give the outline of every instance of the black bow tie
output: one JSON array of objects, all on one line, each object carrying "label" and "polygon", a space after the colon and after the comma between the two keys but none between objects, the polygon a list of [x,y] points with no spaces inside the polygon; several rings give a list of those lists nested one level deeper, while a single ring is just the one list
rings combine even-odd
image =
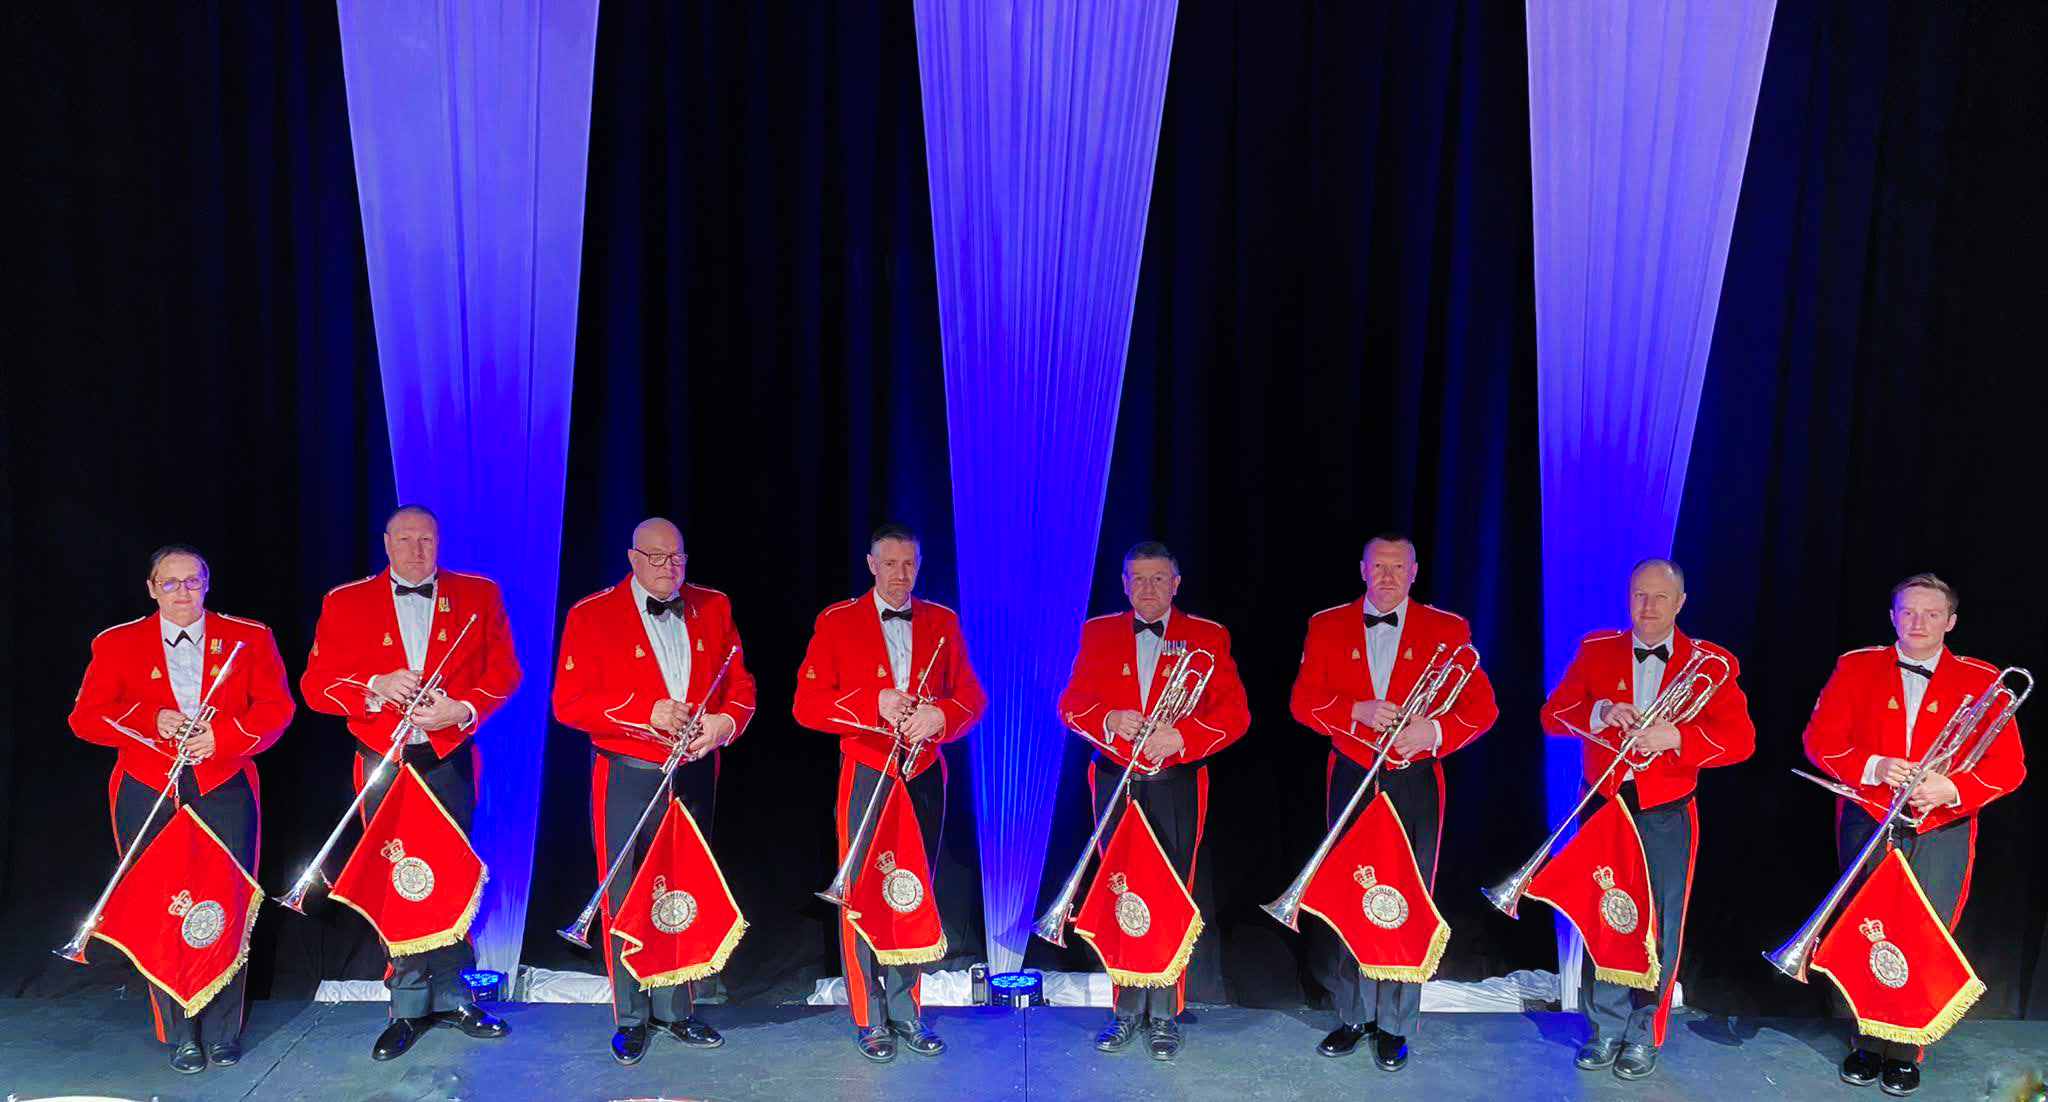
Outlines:
[{"label": "black bow tie", "polygon": [[196,641],[185,631],[181,630],[175,639],[168,641],[170,646],[175,647],[183,644],[192,643],[196,646]]},{"label": "black bow tie", "polygon": [[1163,640],[1163,632],[1164,628],[1163,621],[1146,621],[1134,618],[1134,635],[1146,632],[1151,632]]},{"label": "black bow tie", "polygon": [[1894,663],[1898,668],[1917,674],[1926,679],[1931,679],[1932,672],[1930,668],[1901,660]]},{"label": "black bow tie", "polygon": [[1383,615],[1375,615],[1368,612],[1364,617],[1364,624],[1367,629],[1380,625],[1393,626],[1398,626],[1399,622],[1398,612],[1391,612]]},{"label": "black bow tie", "polygon": [[401,584],[395,584],[395,594],[399,596],[417,596],[430,599],[434,596],[434,583],[430,581],[416,586],[408,586]]},{"label": "black bow tie", "polygon": [[1653,656],[1660,661],[1668,663],[1669,659],[1669,650],[1666,644],[1660,644],[1654,647],[1648,648],[1634,647],[1634,656],[1636,661],[1640,662]]},{"label": "black bow tie", "polygon": [[680,617],[684,610],[684,600],[679,593],[676,597],[666,601],[660,600],[650,595],[645,600],[645,606],[648,615],[657,617],[665,613],[671,613]]},{"label": "black bow tie", "polygon": [[908,608],[900,610],[896,609],[882,608],[881,613],[881,619],[884,624],[893,619],[899,619],[909,622],[912,618],[912,611]]}]

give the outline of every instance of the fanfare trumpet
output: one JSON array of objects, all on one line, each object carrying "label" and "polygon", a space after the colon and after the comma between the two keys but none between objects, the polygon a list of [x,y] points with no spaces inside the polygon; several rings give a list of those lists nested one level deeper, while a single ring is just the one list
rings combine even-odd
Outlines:
[{"label": "fanfare trumpet", "polygon": [[[840,907],[846,907],[854,871],[865,852],[883,796],[892,773],[907,781],[923,744],[912,744],[902,737],[902,725],[908,718],[907,712],[888,729],[842,720],[847,725],[891,736],[896,740],[858,826],[849,839],[846,855],[827,888],[814,894],[819,898]],[[916,706],[932,703],[932,698],[927,695],[927,683],[933,667],[947,640],[940,637],[914,690]]]},{"label": "fanfare trumpet", "polygon": [[626,839],[617,856],[601,879],[591,899],[571,924],[557,931],[560,936],[581,947],[589,948],[588,934],[606,892],[621,870],[628,856],[632,854],[638,838],[649,822],[656,808],[664,805],[670,793],[669,782],[681,764],[698,760],[702,756],[686,754],[687,745],[699,731],[710,702],[722,684],[736,656],[738,647],[734,646],[729,651],[679,735],[674,740],[662,770],[661,779]]},{"label": "fanfare trumpet", "polygon": [[1261,908],[1291,930],[1299,930],[1298,921],[1302,899],[1307,887],[1336,843],[1390,755],[1395,738],[1409,725],[1419,719],[1435,719],[1450,711],[1479,662],[1478,651],[1468,642],[1447,653],[1445,644],[1440,643],[1375,748],[1374,762],[1298,876],[1281,896]]},{"label": "fanfare trumpet", "polygon": [[433,671],[406,700],[399,702],[401,716],[393,729],[390,746],[372,771],[366,776],[348,808],[290,889],[276,901],[296,912],[304,914],[303,904],[315,881],[324,877],[324,866],[343,833],[364,803],[367,795],[391,770],[402,753],[409,738],[417,729],[413,711],[439,691],[449,662],[459,649],[476,622],[477,615],[472,613]]},{"label": "fanfare trumpet", "polygon": [[1681,725],[1695,718],[1732,671],[1729,662],[1720,655],[1696,646],[1688,659],[1648,709],[1641,713],[1615,751],[1614,759],[1601,777],[1590,785],[1572,810],[1564,816],[1531,858],[1502,883],[1484,890],[1485,897],[1498,909],[1510,917],[1517,917],[1518,905],[1530,883],[1572,823],[1619,768],[1626,763],[1631,774],[1649,763],[1632,757],[1643,730],[1661,721]]},{"label": "fanfare trumpet", "polygon": [[[1952,775],[1972,770],[2033,689],[2034,681],[2029,671],[2016,667],[2000,669],[1988,688],[1973,701],[1967,699],[1954,711],[1924,757],[1912,769],[1877,822],[1871,836],[1808,919],[1789,940],[1776,949],[1762,954],[1771,965],[1788,977],[1806,983],[1809,963],[1826,926],[1874,856],[1882,851],[1899,822],[1918,823],[1904,813],[1912,794],[1930,774]],[[2016,677],[2025,683],[2017,691],[2008,683]]]},{"label": "fanfare trumpet", "polygon": [[217,711],[211,702],[214,693],[224,681],[245,646],[245,642],[236,642],[227,657],[216,669],[215,675],[194,714],[186,719],[173,736],[175,752],[166,782],[134,836],[123,849],[123,853],[113,873],[72,939],[54,953],[76,963],[85,963],[84,947],[99,923],[104,909],[114,890],[145,847],[143,843],[166,801],[175,790],[183,769],[194,760],[186,757],[188,740],[200,725],[209,723]]},{"label": "fanfare trumpet", "polygon": [[[1105,802],[1083,851],[1052,904],[1034,925],[1035,935],[1057,946],[1064,946],[1064,934],[1083,875],[1096,852],[1113,812],[1128,790],[1134,771],[1138,770],[1145,745],[1154,732],[1176,725],[1193,713],[1217,664],[1214,654],[1206,649],[1190,648],[1182,650],[1167,675],[1166,682],[1132,742],[1129,763]],[[1197,673],[1193,667],[1197,657],[1207,658],[1207,667]]]}]

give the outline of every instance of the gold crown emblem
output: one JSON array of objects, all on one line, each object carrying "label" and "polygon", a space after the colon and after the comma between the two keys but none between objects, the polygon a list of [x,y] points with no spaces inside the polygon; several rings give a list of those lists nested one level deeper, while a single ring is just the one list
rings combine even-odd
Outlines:
[{"label": "gold crown emblem", "polygon": [[1884,928],[1882,922],[1875,918],[1868,918],[1858,925],[1860,930],[1872,943],[1884,939]]},{"label": "gold crown emblem", "polygon": [[394,838],[388,842],[381,848],[380,853],[389,861],[395,863],[405,858],[405,852],[401,840]]},{"label": "gold crown emblem", "polygon": [[182,917],[192,910],[195,905],[189,891],[181,890],[171,900],[167,909],[172,916]]},{"label": "gold crown emblem", "polygon": [[658,899],[666,893],[667,889],[667,884],[665,876],[661,875],[657,875],[652,886],[652,895]]},{"label": "gold crown emblem", "polygon": [[1602,866],[1594,870],[1593,876],[1598,886],[1605,890],[1610,890],[1614,887],[1615,877],[1612,869],[1606,866]]},{"label": "gold crown emblem", "polygon": [[896,863],[893,851],[883,851],[875,861],[875,867],[884,874],[892,873],[896,867]]},{"label": "gold crown emblem", "polygon": [[1117,872],[1111,875],[1110,888],[1114,894],[1123,895],[1128,891],[1128,882],[1123,872]]},{"label": "gold crown emblem", "polygon": [[1354,871],[1353,878],[1362,888],[1371,889],[1376,883],[1376,874],[1374,868],[1370,866],[1360,866]]}]

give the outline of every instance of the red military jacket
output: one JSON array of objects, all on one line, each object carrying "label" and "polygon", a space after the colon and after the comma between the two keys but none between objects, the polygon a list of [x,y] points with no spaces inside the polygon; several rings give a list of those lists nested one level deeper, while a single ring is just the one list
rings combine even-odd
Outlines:
[{"label": "red military jacket", "polygon": [[[154,788],[164,787],[175,752],[174,744],[158,735],[156,716],[160,710],[178,708],[166,665],[160,613],[105,629],[92,642],[92,656],[68,721],[81,739],[118,748],[116,771]],[[249,759],[275,742],[296,711],[281,658],[269,628],[260,623],[209,610],[205,614],[204,660],[200,686],[202,696],[238,641],[246,646],[209,703],[217,709],[212,724],[216,745],[215,755],[191,767],[202,794],[253,765]]]},{"label": "red military jacket", "polygon": [[[580,600],[567,614],[553,690],[553,710],[558,722],[589,734],[597,748],[654,763],[666,762],[669,748],[648,731],[652,708],[669,694],[629,577],[617,585]],[[696,708],[730,649],[742,647],[727,595],[719,591],[685,583],[679,589],[691,651],[686,706]],[[734,737],[743,732],[755,711],[756,685],[745,668],[742,648],[706,711],[725,715],[735,723]]]},{"label": "red military jacket", "polygon": [[[1298,722],[1332,739],[1334,748],[1368,769],[1373,759],[1369,731],[1352,729],[1351,709],[1356,702],[1376,700],[1363,620],[1367,606],[1363,595],[1351,603],[1319,612],[1310,619],[1299,672],[1291,694],[1291,711]],[[1470,626],[1463,618],[1410,599],[1400,623],[1397,657],[1387,679],[1387,699],[1399,705],[1406,699],[1441,643],[1446,654],[1471,640]],[[1473,741],[1491,727],[1499,715],[1494,692],[1483,669],[1475,669],[1452,708],[1438,719],[1442,741],[1434,756],[1443,757]],[[1406,765],[1390,760],[1389,769]]]},{"label": "red military jacket", "polygon": [[[819,614],[796,683],[792,714],[803,727],[839,736],[841,752],[876,771],[884,768],[893,746],[892,737],[847,725],[883,726],[878,708],[879,692],[895,686],[873,591],[828,607]],[[932,663],[926,693],[946,718],[940,741],[952,741],[967,733],[985,710],[986,698],[972,668],[957,613],[941,604],[912,598],[912,660],[906,691],[914,694],[927,663]],[[930,751],[919,755],[912,776],[928,768],[939,755]],[[941,639],[946,642],[935,663],[931,659]]]},{"label": "red military jacket", "polygon": [[[388,569],[366,579],[336,587],[324,599],[309,663],[301,679],[301,692],[314,710],[347,718],[349,731],[368,748],[380,754],[388,750],[399,718],[394,707],[369,710],[365,687],[371,677],[408,666]],[[445,758],[473,734],[512,694],[522,677],[497,584],[481,576],[440,569],[435,579],[434,608],[422,674],[432,674],[473,613],[478,620],[444,671],[443,692],[475,710],[470,724],[427,733],[437,755]]]},{"label": "red military jacket", "polygon": [[[1695,790],[1700,769],[1743,762],[1754,751],[1755,731],[1738,680],[1739,666],[1732,654],[1710,642],[1693,640],[1676,629],[1668,642],[1671,650],[1659,688],[1665,688],[1697,648],[1722,656],[1730,665],[1726,679],[1694,720],[1679,727],[1682,742],[1676,751],[1658,755],[1634,776],[1641,807],[1655,807],[1684,798]],[[1636,666],[1630,630],[1588,633],[1582,640],[1561,681],[1543,705],[1540,721],[1546,734],[1585,738],[1591,731],[1594,702],[1632,703]],[[1583,776],[1589,784],[1606,771],[1614,756],[1610,750],[1589,739],[1584,743]],[[1611,777],[1602,794],[1613,797],[1625,775],[1626,766]],[[1626,734],[1610,724],[1596,736],[1617,744]]]},{"label": "red military jacket", "polygon": [[[1083,626],[1080,645],[1068,682],[1059,699],[1059,712],[1065,724],[1122,767],[1130,764],[1131,742],[1119,739],[1113,745],[1105,741],[1104,725],[1111,710],[1149,711],[1148,705],[1156,702],[1175,659],[1163,652],[1155,666],[1151,685],[1140,700],[1133,612],[1128,611],[1089,619]],[[1221,624],[1174,608],[1168,616],[1163,640],[1210,651],[1215,657],[1215,669],[1194,712],[1178,725],[1185,747],[1159,762],[1162,768],[1207,758],[1245,734],[1250,722],[1246,695],[1231,653],[1229,632]]]},{"label": "red military jacket", "polygon": [[[1863,775],[1871,755],[1897,757],[1913,763],[1925,755],[1956,710],[1988,689],[1998,671],[1987,662],[1955,654],[1944,647],[1922,699],[1921,712],[1909,737],[1905,723],[1903,683],[1894,646],[1864,648],[1842,655],[1819,698],[1802,738],[1808,759],[1834,778],[1861,791],[1874,805],[1887,806],[1895,793],[1886,785],[1863,785]],[[1958,789],[1960,805],[1930,810],[1919,829],[1924,832],[1974,814],[1992,800],[2017,788],[2026,774],[2018,724],[2012,721],[1994,739],[1977,765],[1967,772],[1948,774]]]}]

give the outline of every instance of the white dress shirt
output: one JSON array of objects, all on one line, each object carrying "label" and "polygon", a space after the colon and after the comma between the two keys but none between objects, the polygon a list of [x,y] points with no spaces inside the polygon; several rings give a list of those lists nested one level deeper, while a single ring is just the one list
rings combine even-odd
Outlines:
[{"label": "white dress shirt", "polygon": [[691,643],[684,617],[678,613],[664,611],[659,616],[649,615],[646,602],[653,596],[636,579],[630,583],[635,606],[654,652],[670,699],[686,703],[691,669]]},{"label": "white dress shirt", "polygon": [[167,620],[161,620],[167,674],[179,709],[188,719],[198,713],[203,695],[201,684],[204,661],[205,618],[204,613],[188,627],[180,628]]},{"label": "white dress shirt", "polygon": [[[1367,597],[1364,615],[1395,615],[1395,624],[1375,624],[1364,628],[1369,673],[1375,697],[1382,700],[1387,699],[1392,669],[1398,660],[1402,633],[1408,621],[1410,601],[1405,596],[1393,610],[1380,610]],[[1440,749],[1442,744],[1441,723],[1432,719],[1418,719],[1416,723],[1427,722],[1433,727],[1432,754]]]},{"label": "white dress shirt", "polygon": [[[1159,619],[1160,631],[1156,633],[1149,631],[1137,631],[1135,635],[1136,662],[1135,669],[1140,696],[1141,712],[1149,709],[1149,693],[1164,646],[1164,634],[1170,622],[1172,610],[1170,605],[1168,609]],[[1146,622],[1133,611],[1134,624]]]},{"label": "white dress shirt", "polygon": [[[438,589],[434,597],[397,594],[397,588],[401,585],[436,583],[437,572],[417,583],[406,583],[394,571],[390,575],[395,612],[407,661],[407,668],[417,673],[423,673]],[[407,745],[420,745],[431,741],[426,733],[415,728],[407,738]],[[373,700],[371,711],[379,710],[379,704]]]},{"label": "white dress shirt", "polygon": [[[912,621],[903,619],[882,620],[882,628],[895,690],[906,694],[910,690],[910,669],[913,662]],[[912,607],[908,600],[900,607],[888,605],[876,590],[872,596],[878,611],[908,611]]]},{"label": "white dress shirt", "polygon": [[[1630,638],[1632,666],[1630,702],[1638,713],[1646,713],[1659,697],[1668,661],[1652,655],[1638,660],[1633,651],[1660,645],[1665,647],[1668,654],[1673,648],[1676,634],[1667,637],[1658,644],[1648,644],[1632,633]],[[1607,725],[1607,712],[1613,701],[1603,699],[1595,702],[1592,726],[1596,731]]]},{"label": "white dress shirt", "polygon": [[[1931,679],[1900,667],[1896,672],[1901,682],[1907,740],[1907,760],[1913,760],[1913,735]],[[1872,755],[1867,759],[1863,775],[1863,784],[1870,785],[1880,784],[1882,755]],[[1942,657],[1940,651],[1923,661],[1910,658],[1895,645],[1895,660],[1921,666],[1933,673]]]}]

